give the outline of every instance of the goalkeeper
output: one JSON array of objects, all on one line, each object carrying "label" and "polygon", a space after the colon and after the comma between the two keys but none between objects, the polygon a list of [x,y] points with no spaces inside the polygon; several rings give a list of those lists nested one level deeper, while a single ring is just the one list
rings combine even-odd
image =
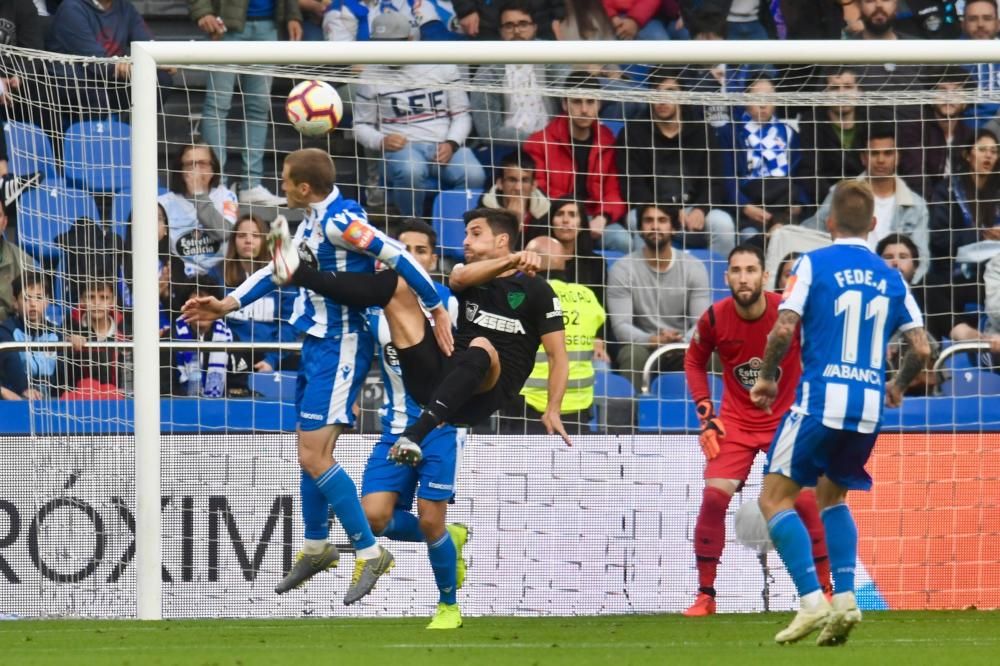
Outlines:
[{"label": "goalkeeper", "polygon": [[[778,376],[778,396],[771,414],[766,414],[752,405],[749,394],[761,365],[768,334],[777,318],[780,295],[762,291],[768,276],[764,269],[764,256],[759,248],[740,245],[729,254],[726,278],[733,296],[712,304],[700,318],[685,358],[685,371],[688,385],[701,422],[699,441],[707,461],[703,497],[694,532],[694,546],[699,582],[697,598],[684,615],[692,617],[714,614],[716,609],[714,581],[725,541],[725,517],[732,495],[742,488],[758,452],[767,452],[781,418],[793,402],[801,371],[797,337],[781,365]],[[801,493],[795,506],[810,534],[816,570],[825,591],[830,592],[830,570],[825,540],[814,491]],[[706,369],[713,351],[717,351],[722,365],[724,394],[720,411],[715,413],[710,393]]]}]

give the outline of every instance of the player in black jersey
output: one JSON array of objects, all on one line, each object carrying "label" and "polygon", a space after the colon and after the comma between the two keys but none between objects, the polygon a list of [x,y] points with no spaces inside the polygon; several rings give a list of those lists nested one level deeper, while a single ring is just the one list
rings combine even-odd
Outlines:
[{"label": "player in black jersey", "polygon": [[420,441],[436,427],[446,422],[458,425],[476,425],[517,395],[531,372],[539,344],[545,348],[549,364],[548,405],[553,406],[541,416],[548,433],[558,433],[568,445],[570,441],[558,414],[569,375],[561,307],[557,296],[545,280],[535,275],[541,262],[533,252],[510,252],[518,243],[518,220],[506,210],[479,208],[465,213],[466,235],[463,245],[466,263],[454,267],[448,284],[459,299],[459,322],[453,341],[438,321],[433,328],[411,289],[391,269],[375,274],[321,272],[301,262],[285,227],[275,227],[269,237],[274,257],[272,265],[275,282],[297,284],[350,307],[382,306],[389,324],[392,341],[397,350],[407,392],[424,408],[420,418],[401,435],[390,455],[398,461],[413,465],[421,459]]}]

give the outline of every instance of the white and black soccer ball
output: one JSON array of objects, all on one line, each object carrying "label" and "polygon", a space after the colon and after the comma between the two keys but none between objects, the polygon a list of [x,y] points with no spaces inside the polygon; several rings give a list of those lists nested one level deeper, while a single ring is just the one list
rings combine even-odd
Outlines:
[{"label": "white and black soccer ball", "polygon": [[301,134],[313,137],[326,135],[336,129],[343,116],[344,109],[341,97],[332,86],[322,81],[312,80],[299,83],[290,92],[286,101],[286,113],[290,122]]},{"label": "white and black soccer ball", "polygon": [[754,499],[749,501],[744,501],[736,512],[734,519],[735,536],[738,542],[757,553],[762,554],[771,551],[774,547],[769,534],[768,526],[757,501]]}]

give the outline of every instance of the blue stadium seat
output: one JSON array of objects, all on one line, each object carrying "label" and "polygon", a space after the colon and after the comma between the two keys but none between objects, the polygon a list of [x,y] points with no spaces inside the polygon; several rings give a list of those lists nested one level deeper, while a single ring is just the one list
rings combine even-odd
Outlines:
[{"label": "blue stadium seat", "polygon": [[101,218],[94,199],[89,193],[68,187],[61,180],[53,179],[44,183],[39,187],[24,192],[19,199],[18,212],[18,234],[19,242],[26,251],[40,261],[48,261],[56,259],[59,255],[59,248],[54,245],[54,239],[59,235],[69,230],[73,223],[80,218],[87,217],[95,221]]},{"label": "blue stadium seat", "polygon": [[709,282],[711,290],[711,299],[713,303],[730,295],[730,291],[726,281],[727,263],[727,259],[708,249],[690,249],[686,251],[692,256],[701,260],[704,264],[709,275]]},{"label": "blue stadium seat", "polygon": [[632,398],[635,394],[635,390],[631,382],[623,376],[607,370],[599,370],[595,372],[595,387],[594,392],[595,398]]},{"label": "blue stadium seat", "polygon": [[295,400],[295,392],[297,377],[295,372],[274,372],[268,373],[252,372],[249,379],[249,389],[260,393],[263,400],[293,404]]},{"label": "blue stadium seat", "polygon": [[[638,427],[640,431],[681,430],[691,432],[698,431],[699,424],[694,404],[690,397],[684,371],[660,373],[652,381],[649,394],[638,397]],[[709,373],[708,378],[712,398],[718,410],[721,401],[723,388],[721,376]]]},{"label": "blue stadium seat", "polygon": [[617,138],[621,132],[625,125],[625,122],[621,120],[616,120],[600,119],[600,123],[609,129],[614,135]]},{"label": "blue stadium seat", "polygon": [[33,124],[16,121],[8,121],[4,128],[6,139],[11,172],[16,175],[24,175],[35,172],[42,172],[48,180],[60,177],[51,141],[48,135],[41,129]]},{"label": "blue stadium seat", "polygon": [[1000,375],[987,369],[970,369],[953,370],[951,379],[943,384],[941,388],[944,395],[949,396],[995,396],[1000,395]]},{"label": "blue stadium seat", "polygon": [[75,123],[67,129],[64,141],[65,178],[68,182],[93,192],[121,192],[131,189],[131,129],[129,125],[116,120],[102,119]]},{"label": "blue stadium seat", "polygon": [[607,370],[596,370],[595,375],[594,402],[594,417],[590,423],[592,431],[599,432],[607,430],[608,426],[630,428],[634,420],[635,403],[634,399],[635,391],[631,382],[624,377]]},{"label": "blue stadium seat", "polygon": [[462,190],[444,190],[434,199],[432,218],[432,225],[438,236],[438,254],[445,257],[461,259],[464,257],[462,248],[465,235],[465,228],[463,220],[463,214],[476,206],[482,193],[481,189],[466,189]]}]

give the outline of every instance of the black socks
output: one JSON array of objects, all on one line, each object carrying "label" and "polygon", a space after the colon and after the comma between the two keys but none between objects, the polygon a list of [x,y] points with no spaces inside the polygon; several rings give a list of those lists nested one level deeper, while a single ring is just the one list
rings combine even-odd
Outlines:
[{"label": "black socks", "polygon": [[333,273],[320,271],[304,263],[298,267],[292,277],[292,284],[306,288],[348,307],[355,308],[364,308],[372,306],[383,307],[388,304],[395,292],[398,280],[398,274],[390,269],[374,273],[344,272]]},{"label": "black socks", "polygon": [[490,370],[490,357],[487,351],[479,347],[471,347],[458,353],[451,372],[443,378],[440,384],[433,392],[419,419],[404,432],[404,436],[417,443],[421,442],[432,430],[442,423],[448,422],[458,414],[460,410],[473,395]]}]

